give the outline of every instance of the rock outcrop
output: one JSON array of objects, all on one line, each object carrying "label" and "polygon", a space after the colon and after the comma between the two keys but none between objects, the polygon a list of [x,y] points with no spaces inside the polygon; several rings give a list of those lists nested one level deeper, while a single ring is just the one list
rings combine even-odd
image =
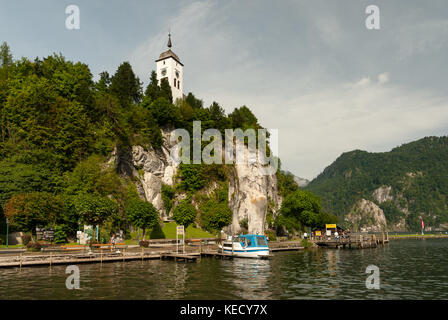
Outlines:
[{"label": "rock outcrop", "polygon": [[352,208],[349,214],[345,216],[345,221],[348,227],[353,231],[358,232],[358,231],[365,232],[382,232],[387,230],[387,224],[385,216],[383,210],[379,207],[373,202],[365,199],[360,199]]},{"label": "rock outcrop", "polygon": [[373,193],[373,198],[374,198],[376,202],[380,203],[380,204],[386,201],[392,200],[394,199],[392,195],[392,187],[390,186],[384,186],[377,188]]},{"label": "rock outcrop", "polygon": [[[240,221],[247,219],[249,233],[264,234],[266,222],[266,212],[269,205],[275,215],[281,203],[277,190],[277,178],[275,173],[267,175],[265,171],[266,167],[255,161],[249,161],[245,164],[234,164],[229,179],[229,206],[233,214],[232,223],[224,231],[229,234],[238,234],[241,230]],[[177,146],[170,143],[170,132],[163,130],[163,144],[160,151],[150,147],[145,149],[141,146],[133,146],[129,152],[119,155],[115,153],[109,163],[115,160],[120,172],[134,178],[136,186],[141,198],[151,202],[160,213],[162,219],[166,220],[170,216],[170,212],[166,212],[162,199],[162,184],[173,186],[178,166],[171,158],[170,151]],[[208,193],[218,186],[212,184]]]}]

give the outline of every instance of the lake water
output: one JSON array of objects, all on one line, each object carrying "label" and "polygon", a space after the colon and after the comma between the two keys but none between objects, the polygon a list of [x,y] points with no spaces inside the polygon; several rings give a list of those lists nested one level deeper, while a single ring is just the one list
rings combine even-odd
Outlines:
[{"label": "lake water", "polygon": [[[426,240],[392,240],[390,244],[376,249],[352,250],[315,249],[292,252],[274,253],[270,260],[235,259],[230,261],[211,258],[202,258],[200,262],[190,263],[157,260],[98,264],[79,265],[81,290],[68,290],[65,286],[66,277],[65,270],[66,266],[25,268],[20,269],[0,269],[0,284],[1,298],[18,299],[448,299],[448,239],[428,239]],[[368,265],[377,265],[380,271],[380,290],[366,289],[365,281],[368,276],[365,272]]]}]

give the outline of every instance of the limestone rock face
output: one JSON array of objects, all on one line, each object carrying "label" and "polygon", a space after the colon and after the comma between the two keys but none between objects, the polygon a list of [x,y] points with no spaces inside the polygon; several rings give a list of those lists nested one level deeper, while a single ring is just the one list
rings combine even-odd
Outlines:
[{"label": "limestone rock face", "polygon": [[131,169],[132,174],[137,180],[136,186],[141,198],[151,202],[160,213],[162,218],[165,219],[169,216],[169,212],[166,212],[162,199],[162,195],[161,191],[162,187],[162,183],[172,186],[174,182],[173,179],[177,171],[178,164],[171,159],[170,151],[174,146],[169,143],[169,132],[162,132],[163,140],[163,144],[160,150],[155,150],[150,146],[147,150],[141,146],[132,146]]},{"label": "limestone rock face", "polygon": [[377,202],[381,204],[382,203],[389,200],[393,200],[394,199],[392,195],[392,187],[390,186],[384,186],[377,188],[373,193],[373,197]]},{"label": "limestone rock face", "polygon": [[351,230],[357,232],[359,231],[364,232],[381,232],[386,231],[387,227],[387,222],[383,210],[370,200],[362,199],[355,203],[348,215],[346,215],[345,220],[347,224]]},{"label": "limestone rock face", "polygon": [[241,231],[240,220],[248,219],[248,232],[252,234],[264,234],[266,222],[266,215],[269,203],[275,216],[280,206],[281,200],[277,191],[277,178],[275,173],[267,175],[262,165],[255,161],[249,161],[246,163],[240,164],[236,164],[233,173],[230,178],[229,185],[229,205],[233,213],[232,223],[226,232],[235,235]]},{"label": "limestone rock face", "polygon": [[[281,204],[281,199],[277,192],[277,177],[275,173],[265,174],[266,167],[250,159],[245,164],[234,164],[229,179],[229,206],[233,213],[232,224],[224,230],[229,234],[237,234],[241,231],[240,220],[248,219],[248,233],[263,234],[266,226],[266,213],[269,208],[275,217]],[[116,162],[119,172],[135,178],[137,190],[141,198],[151,202],[160,213],[162,219],[166,219],[170,216],[170,212],[166,212],[162,199],[161,189],[163,184],[174,186],[174,178],[179,165],[171,158],[170,154],[177,146],[169,142],[170,131],[162,131],[163,143],[161,150],[155,150],[150,147],[146,149],[141,146],[135,146],[126,154],[118,155],[114,153],[108,163]],[[212,184],[208,193],[212,192],[218,185]],[[174,202],[179,202],[182,195],[178,195]]]}]

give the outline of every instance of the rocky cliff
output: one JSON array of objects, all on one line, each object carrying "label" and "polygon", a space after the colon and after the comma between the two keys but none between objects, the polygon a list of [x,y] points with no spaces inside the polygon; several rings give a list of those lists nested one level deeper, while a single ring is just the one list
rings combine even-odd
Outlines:
[{"label": "rocky cliff", "polygon": [[356,232],[382,232],[387,230],[387,224],[385,216],[383,210],[373,202],[365,199],[361,199],[357,202],[356,202],[350,211],[350,213],[345,216],[345,220],[347,227]]},{"label": "rocky cliff", "polygon": [[[227,234],[238,234],[241,230],[240,221],[247,219],[249,233],[264,234],[266,222],[266,216],[268,204],[274,215],[278,212],[281,202],[277,189],[277,178],[275,174],[264,175],[263,166],[253,160],[243,164],[235,164],[230,172],[228,184],[229,188],[229,206],[233,213],[232,224],[224,229]],[[131,150],[119,154],[113,153],[110,162],[115,162],[119,171],[133,179],[141,198],[151,202],[158,210],[162,219],[167,220],[173,212],[166,212],[162,199],[162,184],[173,186],[176,182],[176,174],[178,166],[171,158],[170,151],[177,146],[169,141],[170,131],[162,131],[163,144],[160,150],[155,150],[150,147],[145,149],[141,146],[133,146]],[[182,194],[177,194],[175,201],[186,197]],[[206,192],[211,193],[216,185],[212,184],[211,189]]]}]

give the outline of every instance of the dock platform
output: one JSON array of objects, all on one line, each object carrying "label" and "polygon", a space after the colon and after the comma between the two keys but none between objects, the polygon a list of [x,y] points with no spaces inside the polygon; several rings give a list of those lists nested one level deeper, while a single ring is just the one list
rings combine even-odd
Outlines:
[{"label": "dock platform", "polygon": [[346,238],[341,237],[337,238],[333,237],[326,238],[314,239],[314,243],[320,247],[332,248],[343,249],[354,249],[375,248],[382,244],[383,246],[389,242],[388,234],[381,233],[383,234],[369,234],[365,235],[361,234],[356,234]]}]

